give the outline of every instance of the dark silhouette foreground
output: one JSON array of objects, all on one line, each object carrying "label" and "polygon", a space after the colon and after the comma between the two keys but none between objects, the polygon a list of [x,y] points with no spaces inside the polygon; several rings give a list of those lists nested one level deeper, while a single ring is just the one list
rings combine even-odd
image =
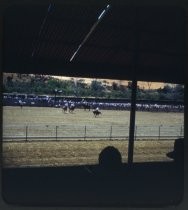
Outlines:
[{"label": "dark silhouette foreground", "polygon": [[166,162],[134,163],[132,168],[128,168],[126,164],[122,163],[121,155],[118,150],[113,147],[107,147],[99,155],[99,165],[91,165],[64,167],[17,168],[3,168],[2,190],[4,199],[9,203],[23,205],[50,205],[57,206],[61,205],[66,206],[148,206],[152,207],[168,205],[177,205],[181,200],[183,196],[183,167],[177,167],[176,161]]},{"label": "dark silhouette foreground", "polygon": [[174,145],[174,150],[171,152],[167,153],[167,156],[172,159],[174,159],[174,161],[180,164],[182,164],[184,161],[184,139],[182,138],[178,139],[176,139]]},{"label": "dark silhouette foreground", "polygon": [[103,150],[99,155],[99,166],[106,168],[112,169],[116,169],[122,166],[122,158],[120,153],[116,148],[112,146],[109,146],[104,149]]}]

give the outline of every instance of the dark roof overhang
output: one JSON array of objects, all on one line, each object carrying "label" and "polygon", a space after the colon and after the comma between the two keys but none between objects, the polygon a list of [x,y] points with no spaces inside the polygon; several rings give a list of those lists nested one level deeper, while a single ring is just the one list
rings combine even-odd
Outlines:
[{"label": "dark roof overhang", "polygon": [[[176,83],[185,83],[185,77],[184,73],[186,56],[185,50],[185,12],[183,8],[172,4],[146,5],[126,3],[123,1],[98,1],[94,0],[86,1],[78,1],[53,1],[53,5],[45,1],[40,1],[40,3],[20,4],[13,4],[6,8],[3,19],[3,72],[8,72],[29,73],[87,77],[102,78],[124,79],[131,80],[135,78],[142,81],[158,81]],[[112,7],[106,14],[77,54],[71,63],[70,60],[75,51],[83,40],[103,10],[108,4]]]}]

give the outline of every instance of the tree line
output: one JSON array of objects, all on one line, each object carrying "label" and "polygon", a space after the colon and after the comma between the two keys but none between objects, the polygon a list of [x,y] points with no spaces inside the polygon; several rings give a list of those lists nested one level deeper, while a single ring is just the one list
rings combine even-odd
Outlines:
[{"label": "tree line", "polygon": [[[53,94],[65,96],[88,97],[100,97],[112,99],[123,98],[130,99],[131,95],[131,87],[132,83],[128,81],[128,85],[122,85],[115,82],[109,85],[105,80],[102,82],[96,79],[92,80],[90,84],[86,83],[84,79],[79,79],[61,80],[50,76],[40,75],[25,75],[25,78],[23,78],[23,75],[18,74],[17,79],[13,79],[13,77],[9,76],[3,81],[3,92],[7,93],[11,93],[15,92],[17,93],[32,94],[42,94],[55,95]],[[173,86],[166,84],[163,88],[155,89],[149,89],[151,88],[146,89],[137,87],[137,99],[150,100],[174,100],[183,101],[184,93],[184,85],[173,85]]]}]

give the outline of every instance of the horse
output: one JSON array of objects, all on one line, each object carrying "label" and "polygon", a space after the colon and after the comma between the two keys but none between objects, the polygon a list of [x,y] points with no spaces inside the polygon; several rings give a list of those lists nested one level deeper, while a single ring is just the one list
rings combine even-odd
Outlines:
[{"label": "horse", "polygon": [[88,103],[83,103],[82,105],[84,109],[85,112],[87,109],[90,111],[91,107],[92,106]]},{"label": "horse", "polygon": [[93,113],[95,117],[101,115],[99,114],[103,114],[98,110],[93,110]]},{"label": "horse", "polygon": [[71,104],[69,108],[69,113],[73,113],[74,109],[75,109],[75,105]]},{"label": "horse", "polygon": [[62,113],[64,110],[64,113],[67,113],[68,109],[68,106],[62,106]]}]

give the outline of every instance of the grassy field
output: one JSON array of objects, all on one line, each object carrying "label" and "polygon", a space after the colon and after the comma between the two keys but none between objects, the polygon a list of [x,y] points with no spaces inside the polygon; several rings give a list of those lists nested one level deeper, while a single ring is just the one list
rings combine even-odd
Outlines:
[{"label": "grassy field", "polygon": [[[121,153],[123,162],[127,162],[128,141],[116,141],[103,140],[99,141],[43,141],[21,142],[3,142],[3,165],[6,167],[39,166],[60,166],[71,165],[94,164],[98,164],[98,157],[101,151],[107,146],[115,146]],[[83,126],[88,125],[97,126],[102,129],[105,126],[116,126],[129,125],[129,111],[112,111],[104,110],[102,116],[95,118],[91,112],[77,109],[74,114],[66,114],[62,113],[61,109],[55,108],[23,107],[23,110],[18,107],[3,107],[3,133],[11,134],[11,130],[5,131],[7,126],[34,126],[38,127],[46,125],[50,126],[66,124],[73,126]],[[148,141],[135,141],[134,158],[134,162],[149,161],[171,161],[166,157],[166,153],[173,150],[174,140]],[[161,124],[168,126],[183,124],[183,113],[159,113],[137,112],[136,117],[136,124],[142,126],[158,126]],[[93,133],[97,133],[96,129]]]},{"label": "grassy field", "polygon": [[[25,137],[26,135],[26,126],[28,126],[27,132],[27,136],[34,137],[55,137],[56,135],[59,137],[65,137],[70,139],[70,137],[78,137],[84,139],[85,135],[89,138],[96,137],[99,139],[104,138],[109,138],[113,137],[115,139],[122,137],[128,137],[129,133],[129,127],[130,111],[122,111],[102,110],[102,114],[98,117],[94,118],[92,111],[85,111],[81,109],[77,109],[74,113],[63,113],[61,109],[57,108],[31,107],[25,107],[22,109],[19,107],[4,107],[3,114],[3,133],[4,137],[10,136]],[[137,130],[136,132],[137,136],[141,136],[158,137],[159,131],[159,126],[162,125],[160,130],[161,136],[163,135],[168,136],[166,135],[178,136],[181,132],[181,126],[183,123],[183,113],[161,113],[141,112],[137,112],[136,116],[136,120]]]},{"label": "grassy field", "polygon": [[[3,125],[52,125],[67,124],[88,125],[86,124],[93,125],[105,126],[110,125],[129,125],[130,111],[120,111],[102,110],[102,116],[98,117],[94,117],[92,112],[82,110],[77,108],[73,114],[64,114],[60,108],[33,107],[24,107],[21,110],[20,107],[3,107]],[[183,113],[166,113],[158,112],[160,113],[144,112],[136,112],[136,125],[143,125],[147,126],[152,124],[153,126],[157,126],[161,124],[166,125],[176,125],[183,124]]]},{"label": "grassy field", "polygon": [[[68,141],[64,141],[57,142],[47,141],[45,142],[27,142],[29,143],[21,142],[7,143],[7,142],[3,144],[3,165],[6,167],[45,166],[60,166],[75,165],[94,164],[98,164],[98,158],[100,153],[105,147],[109,146],[113,146],[119,150],[121,154],[123,163],[127,163],[128,145],[128,141],[95,141],[83,142],[76,141],[72,142]],[[135,142],[134,159],[135,162],[166,161],[171,161],[166,155],[166,153],[172,151],[173,147],[174,141],[166,141],[143,141]]]}]

